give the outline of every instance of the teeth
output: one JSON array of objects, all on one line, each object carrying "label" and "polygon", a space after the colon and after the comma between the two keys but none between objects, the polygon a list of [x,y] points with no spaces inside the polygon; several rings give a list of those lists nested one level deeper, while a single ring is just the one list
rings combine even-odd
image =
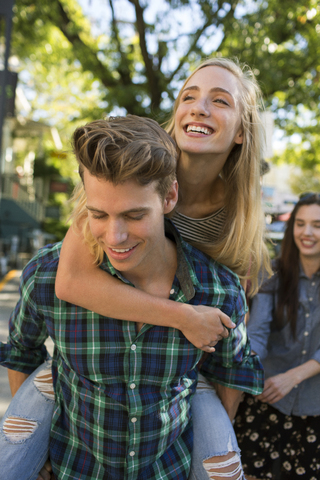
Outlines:
[{"label": "teeth", "polygon": [[191,132],[202,133],[208,135],[210,135],[212,133],[211,129],[209,129],[205,127],[196,126],[192,125],[188,125],[187,128],[187,132]]},{"label": "teeth", "polygon": [[130,251],[133,247],[132,248],[124,249],[118,249],[112,248],[112,251],[119,253],[124,253]]},{"label": "teeth", "polygon": [[314,242],[312,241],[303,240],[302,243],[306,245],[310,246],[314,244]]}]

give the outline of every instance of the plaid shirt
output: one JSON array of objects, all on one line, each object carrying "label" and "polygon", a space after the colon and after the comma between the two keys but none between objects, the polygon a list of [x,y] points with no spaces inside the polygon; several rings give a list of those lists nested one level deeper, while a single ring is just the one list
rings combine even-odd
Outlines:
[{"label": "plaid shirt", "polygon": [[[107,318],[60,300],[55,296],[54,287],[61,243],[41,249],[25,268],[22,275],[20,300],[11,316],[9,343],[0,345],[0,362],[4,366],[30,374],[46,357],[45,340],[49,334],[55,343],[53,366],[55,405],[51,431],[50,454],[53,470],[59,479],[161,480],[187,480],[190,468],[192,444],[192,429],[190,403],[197,384],[197,366],[203,352],[192,345],[178,329],[152,325],[152,311],[149,322],[137,334],[135,323]],[[178,266],[170,294],[171,300],[198,305],[212,305],[224,311],[238,325],[228,338],[218,343],[214,354],[210,354],[200,370],[211,380],[255,394],[262,392],[263,370],[258,358],[250,355],[250,347],[243,321],[246,309],[244,292],[236,275],[194,248],[183,242],[170,222],[166,222],[168,235],[177,243]],[[101,268],[127,282],[112,266],[106,258]]]}]

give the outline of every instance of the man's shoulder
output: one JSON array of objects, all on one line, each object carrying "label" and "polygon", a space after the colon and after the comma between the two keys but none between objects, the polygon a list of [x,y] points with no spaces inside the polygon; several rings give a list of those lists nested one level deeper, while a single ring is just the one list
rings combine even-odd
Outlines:
[{"label": "man's shoulder", "polygon": [[214,260],[209,256],[198,249],[184,242],[183,249],[192,271],[195,294],[192,303],[211,305],[221,309],[225,313],[229,316],[234,316],[239,318],[244,316],[246,309],[246,304],[244,291],[238,276],[227,267]]},{"label": "man's shoulder", "polygon": [[59,260],[62,243],[63,242],[59,242],[54,244],[49,244],[39,249],[35,256],[30,260],[26,266],[23,271],[23,277],[26,278],[32,276],[41,274],[43,271],[46,275],[51,274],[55,276]]},{"label": "man's shoulder", "polygon": [[23,269],[20,281],[20,293],[24,300],[36,308],[40,305],[43,296],[42,293],[44,291],[49,293],[44,302],[48,304],[48,299],[54,290],[56,274],[61,246],[61,242],[51,245],[47,245],[39,250]]},{"label": "man's shoulder", "polygon": [[182,247],[185,254],[192,267],[197,275],[203,275],[205,273],[208,277],[209,280],[211,277],[213,282],[218,280],[224,284],[233,285],[236,287],[240,286],[240,281],[238,275],[236,274],[226,266],[225,266],[218,262],[208,255],[197,248],[193,246],[182,240]]}]

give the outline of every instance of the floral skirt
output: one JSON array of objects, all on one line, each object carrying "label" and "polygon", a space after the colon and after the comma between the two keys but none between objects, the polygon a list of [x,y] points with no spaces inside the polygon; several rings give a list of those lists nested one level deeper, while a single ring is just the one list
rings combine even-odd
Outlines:
[{"label": "floral skirt", "polygon": [[320,480],[320,416],[291,416],[285,415],[268,404],[261,402],[251,395],[245,395],[244,401],[240,404],[234,426],[239,446],[241,450],[241,456],[244,472],[248,475],[254,476],[258,479],[285,480]]}]

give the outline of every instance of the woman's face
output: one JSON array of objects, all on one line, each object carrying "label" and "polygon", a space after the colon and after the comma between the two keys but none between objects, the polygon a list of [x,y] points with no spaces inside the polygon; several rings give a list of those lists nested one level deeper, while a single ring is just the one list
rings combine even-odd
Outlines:
[{"label": "woman's face", "polygon": [[175,139],[182,154],[210,155],[215,154],[227,157],[236,143],[241,144],[243,140],[241,124],[239,97],[239,83],[237,79],[231,72],[224,68],[216,66],[207,66],[197,71],[188,81],[182,93],[175,117]]},{"label": "woman's face", "polygon": [[312,258],[320,260],[320,206],[316,204],[306,205],[300,207],[297,212],[295,217],[293,234],[295,243],[300,253],[301,258],[311,259]]}]

